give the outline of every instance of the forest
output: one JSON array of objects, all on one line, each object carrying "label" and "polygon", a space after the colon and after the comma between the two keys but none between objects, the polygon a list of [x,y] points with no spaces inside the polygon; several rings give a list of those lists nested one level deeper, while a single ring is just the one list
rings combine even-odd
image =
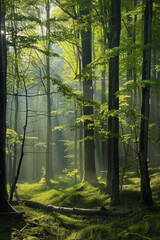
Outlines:
[{"label": "forest", "polygon": [[0,0],[0,240],[160,240],[160,40],[160,0],[8,0]]}]

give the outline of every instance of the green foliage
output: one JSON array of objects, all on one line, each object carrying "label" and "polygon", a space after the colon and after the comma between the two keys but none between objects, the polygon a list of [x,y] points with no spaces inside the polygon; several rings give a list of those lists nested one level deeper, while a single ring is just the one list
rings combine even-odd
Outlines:
[{"label": "green foliage", "polygon": [[22,140],[21,136],[18,135],[17,132],[16,132],[12,129],[7,128],[6,135],[7,139],[7,143],[10,145],[13,145],[15,143],[21,143],[21,138]]},{"label": "green foliage", "polygon": [[14,144],[19,144],[19,146],[22,142],[22,138],[21,136],[16,133],[18,132],[16,132],[12,129],[7,128],[6,135],[6,154],[11,156],[11,159],[14,155],[14,153],[13,148]]},{"label": "green foliage", "polygon": [[57,85],[58,91],[59,91],[65,96],[69,99],[74,98],[76,99],[77,103],[85,105],[91,105],[96,107],[99,108],[100,106],[98,102],[90,100],[90,99],[85,98],[81,95],[74,92],[74,89],[70,86],[63,83],[59,76],[56,77],[58,78],[51,78],[47,80],[52,81],[53,85]]},{"label": "green foliage", "polygon": [[124,93],[135,89],[139,87],[146,88],[144,87],[151,86],[160,87],[160,82],[157,80],[142,80],[144,81],[140,80],[135,82],[132,80],[128,81],[123,85],[126,85],[126,88],[124,88],[117,92],[117,96],[119,97],[120,95]]},{"label": "green foliage", "polygon": [[74,170],[70,172],[67,168],[63,169],[62,172],[66,174],[67,177],[71,177],[75,176],[76,173],[78,173],[78,169],[74,169]]}]

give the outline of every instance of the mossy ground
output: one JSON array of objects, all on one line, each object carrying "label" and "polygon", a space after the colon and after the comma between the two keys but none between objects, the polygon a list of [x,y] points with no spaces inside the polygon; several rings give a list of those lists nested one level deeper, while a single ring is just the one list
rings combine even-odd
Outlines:
[{"label": "mossy ground", "polygon": [[[56,213],[50,213],[43,211],[31,209],[22,205],[15,206],[15,210],[24,212],[23,220],[12,218],[0,218],[0,240],[72,240],[137,240],[152,240],[160,240],[160,176],[159,172],[152,169],[151,172],[151,184],[155,206],[149,209],[143,209],[139,207],[140,197],[140,179],[135,177],[134,173],[130,172],[125,176],[122,191],[120,194],[121,198],[121,206],[116,210],[122,210],[131,207],[134,209],[133,215],[121,218],[119,217],[100,217],[94,216],[90,217],[71,215],[64,215]],[[109,196],[105,193],[105,185],[102,179],[99,181],[101,182],[99,186],[92,186],[86,183],[74,185],[74,181],[71,179],[60,178],[59,180],[51,182],[50,186],[46,186],[43,180],[41,182],[29,184],[29,183],[18,184],[17,192],[20,199],[26,199],[52,205],[71,207],[92,208],[99,208],[103,206],[110,208],[109,204],[110,200]]]}]

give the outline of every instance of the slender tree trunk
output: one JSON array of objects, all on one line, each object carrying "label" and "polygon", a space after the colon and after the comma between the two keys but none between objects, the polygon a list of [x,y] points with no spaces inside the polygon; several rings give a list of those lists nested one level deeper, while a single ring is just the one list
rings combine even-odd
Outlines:
[{"label": "slender tree trunk", "polygon": [[[134,31],[135,29],[133,25],[132,27],[132,18],[129,13],[130,10],[134,8],[133,7],[132,0],[128,0],[130,1],[126,1],[127,7],[126,5],[127,21],[127,29],[128,45],[130,45],[134,43]],[[133,54],[133,50],[129,48],[129,50],[127,50],[127,81],[129,81],[133,79],[133,73],[134,71],[131,63],[129,59]],[[131,90],[129,91],[128,92],[127,90],[126,95],[130,96],[127,99],[128,109],[131,109],[133,106],[133,91]],[[134,144],[131,140],[130,144],[132,148],[129,148],[127,152],[127,156],[124,157],[127,159],[134,159],[134,153],[132,149],[134,149]],[[129,134],[131,134],[132,130],[130,126],[128,125],[126,129],[126,133]],[[130,122],[132,117],[129,115],[126,120],[128,122]]]},{"label": "slender tree trunk", "polygon": [[[95,157],[96,169],[96,173],[100,175],[101,175],[103,168],[102,157],[101,144],[101,140],[97,138],[96,138],[94,142],[95,144]],[[96,102],[98,100],[97,91],[97,81],[95,77],[95,73],[93,76],[94,80],[93,81],[93,98]],[[92,59],[94,62],[95,58],[95,54],[96,56],[95,51],[94,38],[92,35],[92,44],[93,42],[92,51]],[[94,133],[95,136],[98,135],[98,131],[100,130],[96,129],[95,128]],[[94,109],[94,114],[98,114],[98,110],[96,109]]]},{"label": "slender tree trunk", "polygon": [[[10,146],[7,146],[10,148],[9,153],[9,168],[8,175],[10,176],[8,176],[10,188],[11,188],[12,184],[12,173],[13,165],[12,161],[13,163],[12,155],[13,147],[11,143]],[[9,125],[11,129],[12,127],[12,121],[13,107],[14,98],[12,95],[11,106],[10,116]],[[12,67],[12,74],[14,74],[13,69],[13,64]]]},{"label": "slender tree trunk", "polygon": [[[75,129],[74,144],[74,150],[75,154],[74,152],[75,162],[75,169],[79,168],[77,166],[77,129]],[[76,99],[74,99],[74,108],[75,120],[75,124],[76,122],[77,116],[77,112]],[[77,183],[77,173],[75,173],[75,183]]]},{"label": "slender tree trunk", "polygon": [[[15,45],[14,45],[15,61],[15,74],[17,78],[17,83],[15,97],[15,109],[14,124],[14,129],[16,132],[17,134],[18,126],[18,114],[19,106],[18,97],[19,81],[19,75],[18,64],[17,53],[17,49]],[[16,172],[17,156],[17,144],[15,141],[14,146],[14,157],[13,162],[12,177],[12,185],[13,183],[15,178]]]},{"label": "slender tree trunk", "polygon": [[[133,38],[133,43],[136,44],[136,26],[137,20],[137,16],[135,13],[134,18],[134,23]],[[136,107],[137,105],[137,90],[135,87],[134,92],[134,97],[133,106]],[[136,67],[134,67],[133,70],[134,79],[134,83],[136,83],[137,78],[136,71]],[[134,8],[136,8],[137,4],[137,0],[134,0]],[[135,51],[136,53],[136,48]],[[134,60],[136,61],[136,59]],[[135,63],[136,66],[136,62]]]},{"label": "slender tree trunk", "polygon": [[[134,143],[133,149],[134,147],[134,152],[135,166],[136,176],[139,177],[139,172],[138,159],[136,151],[137,147],[136,145],[139,143]],[[134,19],[134,23],[133,38],[133,44],[136,44],[136,28],[137,16],[135,13]],[[138,105],[140,100],[138,102],[137,99],[137,88],[134,89],[133,97],[134,95],[133,106],[134,108],[138,106],[136,105]],[[135,67],[133,68],[134,82],[135,84],[137,80],[136,67],[136,57],[134,61]],[[136,8],[137,4],[137,0],[134,0],[134,8]],[[136,47],[134,51],[136,52]]]},{"label": "slender tree trunk", "polygon": [[[80,124],[80,128],[79,137],[79,157],[80,171],[80,178],[82,182],[83,176],[83,145],[82,141],[83,137],[83,128],[82,130],[83,126],[81,122]],[[80,105],[80,118],[83,114],[83,112],[82,105]],[[81,82],[80,84],[80,91],[81,89]]]},{"label": "slender tree trunk", "polygon": [[[106,176],[106,173],[104,172],[106,169],[106,165],[107,149],[107,144],[106,139],[103,138],[103,141],[101,142],[102,152],[102,169],[101,169],[102,171],[101,176],[104,177]],[[106,75],[105,77],[106,73],[106,65],[104,62],[104,68],[102,72],[102,76],[101,89],[101,104],[105,104],[106,102]],[[106,39],[105,32],[106,31],[104,31],[103,48],[103,52],[105,52]],[[106,126],[103,122],[102,127],[106,132],[107,128],[106,130]]]},{"label": "slender tree trunk", "polygon": [[[109,140],[108,147],[108,173],[111,175],[108,175],[108,180],[110,181],[107,183],[112,185],[107,188],[111,187],[111,200],[111,205],[119,205],[120,203],[119,192],[119,150],[118,146],[119,132],[119,121],[118,117],[119,116],[109,117],[108,128],[111,133],[111,136]],[[119,108],[119,101],[118,96],[117,98],[115,94],[119,89],[119,54],[116,54],[118,55],[110,59],[109,66],[109,110],[118,110]],[[111,49],[119,46],[120,42],[121,19],[121,10],[120,0],[112,0],[111,3],[111,10],[110,25],[109,40],[108,38],[109,44],[109,48]]]},{"label": "slender tree trunk", "polygon": [[[80,174],[80,178],[82,182],[83,176],[83,153],[82,144],[83,132],[83,128],[82,130],[83,126],[81,122],[80,124],[79,137],[79,158]],[[81,55],[80,48],[81,47],[77,46],[78,61],[79,77],[79,91],[82,91],[82,82],[81,78],[82,70],[82,66]],[[83,114],[82,111],[83,113],[82,105],[80,105],[79,108],[79,113],[80,117],[79,115],[80,118]],[[77,39],[80,39],[80,35],[79,32],[77,35]]]},{"label": "slender tree trunk", "polygon": [[[46,45],[48,46],[46,46],[48,54],[48,55],[46,58],[46,73],[48,78],[47,83],[47,141],[46,158],[46,174],[45,178],[47,184],[48,183],[51,181],[49,180],[53,178],[52,155],[52,144],[51,146],[52,140],[52,133],[51,116],[51,106],[50,89],[50,79],[49,81],[50,75],[50,59],[49,55],[50,49],[50,24],[49,22],[47,23],[46,38],[47,36]],[[49,20],[50,16],[50,0],[47,0],[46,3],[46,9],[47,17],[47,21]]]},{"label": "slender tree trunk", "polygon": [[5,23],[5,4],[3,0],[0,0],[0,117],[0,167],[0,212],[12,212],[13,210],[9,204],[7,200],[6,178],[6,157],[5,153],[6,141],[6,77],[7,61],[6,44]]},{"label": "slender tree trunk", "polygon": [[[84,139],[85,137],[84,145],[84,174],[83,179],[84,181],[88,181],[89,183],[93,183],[97,182],[96,172],[95,163],[95,146],[93,136],[94,138],[94,129],[89,127],[88,128],[89,124],[93,124],[93,122],[89,120],[85,120],[84,125]],[[92,59],[91,37],[91,23],[89,13],[89,9],[85,8],[85,9],[81,11],[81,16],[84,16],[88,18],[87,28],[86,32],[84,29],[81,33],[82,43],[82,61],[83,71],[86,70],[87,65],[91,63]],[[90,69],[87,75],[90,75],[84,77],[83,86],[83,96],[86,98],[93,100],[93,95],[92,78],[91,71]],[[84,115],[92,115],[93,113],[93,106],[85,106],[83,107]],[[89,6],[89,2],[87,5]]]},{"label": "slender tree trunk", "polygon": [[[105,53],[106,47],[107,28],[108,21],[107,10],[108,1],[106,0],[99,0],[100,15],[102,16],[101,20],[102,26],[102,36],[103,42],[101,46],[102,48],[102,52]],[[101,177],[106,177],[106,173],[104,171],[106,170],[107,166],[107,160],[106,162],[107,157],[108,149],[107,151],[107,146],[108,144],[106,139],[104,137],[101,142]],[[103,68],[101,75],[102,73],[101,88],[101,104],[105,104],[106,102],[106,63],[104,63],[104,70]],[[106,123],[105,125],[103,122],[102,127],[105,131],[107,131]]]},{"label": "slender tree trunk", "polygon": [[[150,181],[148,171],[147,159],[148,141],[148,131],[149,109],[150,87],[149,85],[143,88],[142,89],[142,105],[141,112],[142,116],[141,119],[140,140],[140,148],[139,161],[140,165],[141,185],[141,204],[144,206],[148,206],[153,204],[152,197],[152,193],[150,187]],[[151,43],[151,38],[152,34],[151,30],[152,22],[152,7],[153,1],[151,0],[146,0],[145,14],[144,19],[144,45]],[[142,76],[142,80],[149,80],[151,75],[150,71],[151,63],[151,47],[146,48],[143,51],[143,65]]]}]

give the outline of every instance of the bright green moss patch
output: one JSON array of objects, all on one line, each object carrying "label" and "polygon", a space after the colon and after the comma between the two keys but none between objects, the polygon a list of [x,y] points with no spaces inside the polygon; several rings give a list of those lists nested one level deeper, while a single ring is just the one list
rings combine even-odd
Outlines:
[{"label": "bright green moss patch", "polygon": [[85,228],[79,232],[77,233],[73,233],[69,238],[68,236],[67,240],[71,240],[75,239],[80,240],[103,240],[101,239],[109,240],[113,239],[114,232],[113,234],[107,226],[99,225],[91,225],[93,226],[89,226]]},{"label": "bright green moss patch", "polygon": [[39,183],[35,184],[30,184],[26,183],[22,184],[18,184],[18,194],[20,198],[27,199],[34,201],[40,202],[44,204],[49,204],[67,207],[71,207],[90,208],[96,208],[106,204],[105,203],[105,202],[107,198],[106,195],[101,193],[101,189],[97,187],[94,187],[88,184],[78,184],[78,185],[74,187],[70,187],[64,190],[60,184],[56,184],[56,189],[49,187],[42,182]]}]

